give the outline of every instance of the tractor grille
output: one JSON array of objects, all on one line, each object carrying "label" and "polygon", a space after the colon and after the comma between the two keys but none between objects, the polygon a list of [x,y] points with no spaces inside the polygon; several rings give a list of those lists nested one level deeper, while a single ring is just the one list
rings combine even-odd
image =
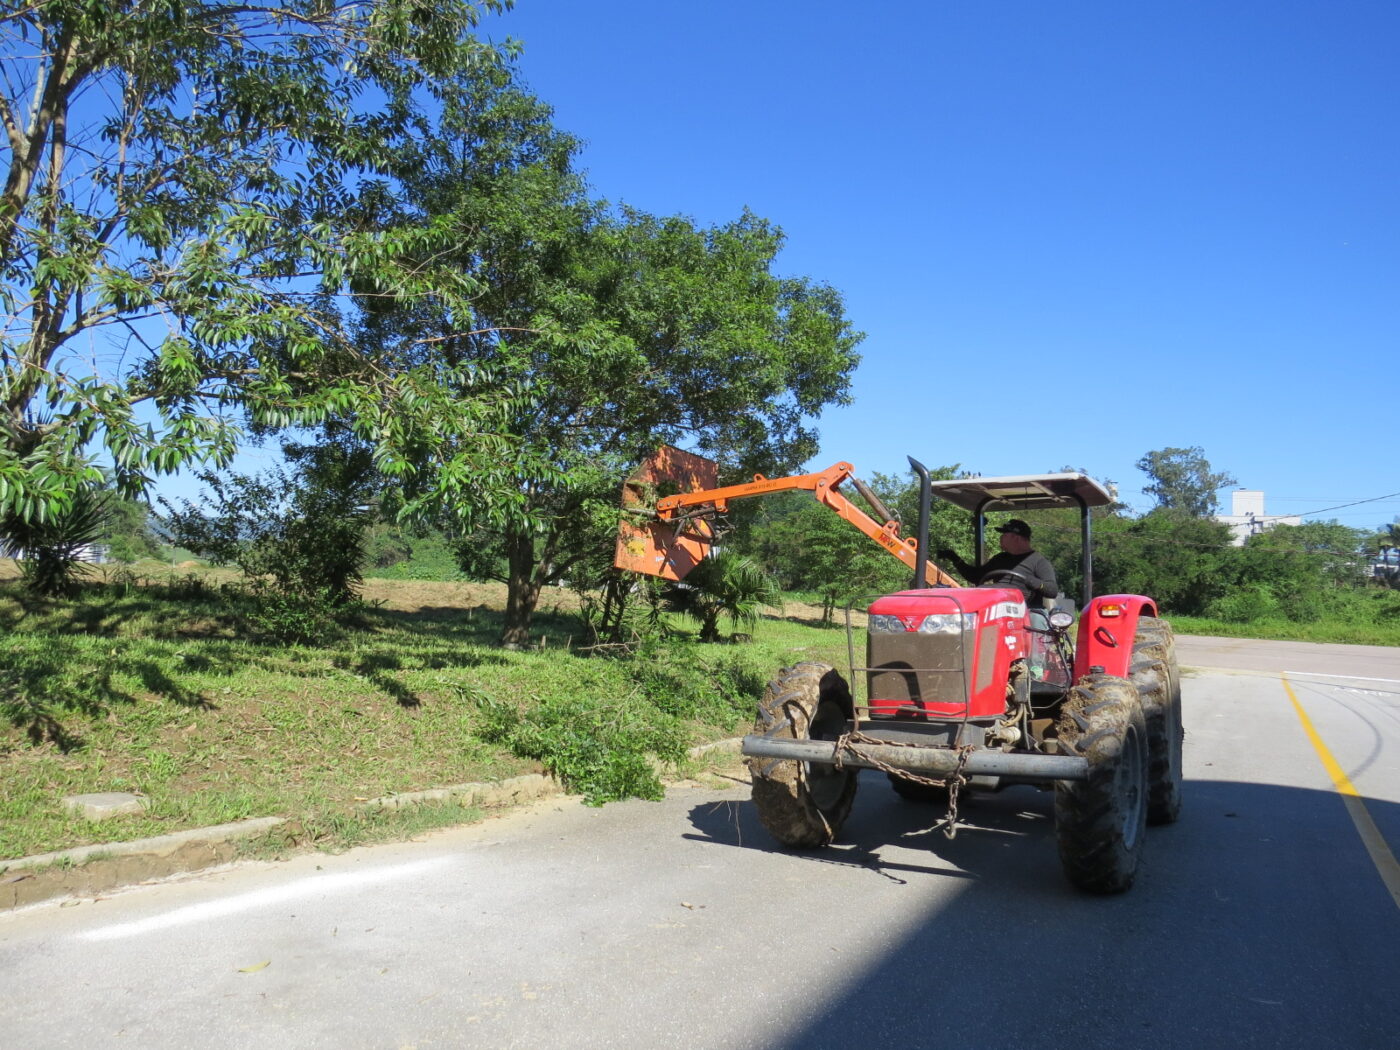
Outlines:
[{"label": "tractor grille", "polygon": [[[963,659],[964,640],[971,643],[972,633],[925,634],[905,631],[894,633],[868,633],[867,668],[868,695],[872,702],[883,700],[907,709],[909,713],[929,713],[929,705],[964,705],[968,699]],[[939,713],[945,718],[950,712],[943,706]],[[872,712],[872,717],[881,717],[880,712]]]}]

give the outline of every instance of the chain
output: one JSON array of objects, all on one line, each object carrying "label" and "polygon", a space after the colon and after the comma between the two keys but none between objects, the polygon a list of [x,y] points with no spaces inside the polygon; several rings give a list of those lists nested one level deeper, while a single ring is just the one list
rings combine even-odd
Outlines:
[{"label": "chain", "polygon": [[889,747],[925,747],[925,745],[900,741],[889,741],[870,738],[856,729],[844,734],[837,740],[834,755],[834,765],[837,770],[843,769],[842,755],[847,751],[887,774],[931,787],[942,787],[948,789],[949,799],[947,815],[944,821],[928,830],[942,829],[949,840],[956,838],[959,792],[968,782],[963,770],[975,745],[964,745],[956,748],[958,760],[955,770],[943,777],[930,777],[890,765],[860,750],[856,744],[870,744]]}]

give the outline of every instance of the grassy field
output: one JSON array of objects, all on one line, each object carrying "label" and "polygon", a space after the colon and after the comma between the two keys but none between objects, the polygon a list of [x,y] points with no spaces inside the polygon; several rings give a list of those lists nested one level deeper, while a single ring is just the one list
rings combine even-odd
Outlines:
[{"label": "grassy field", "polygon": [[[323,648],[265,644],[243,637],[219,587],[233,578],[220,572],[151,566],[94,579],[74,601],[35,602],[22,597],[11,566],[0,566],[0,626],[5,632],[0,693],[0,860],[89,843],[125,840],[255,816],[276,815],[294,819],[304,840],[335,846],[396,834],[393,816],[365,816],[359,803],[375,797],[549,769],[595,799],[658,792],[651,761],[680,759],[688,746],[732,735],[751,721],[755,700],[772,671],[801,659],[844,660],[844,632],[804,623],[805,609],[763,618],[748,645],[698,645],[681,622],[666,644],[633,659],[608,658],[579,651],[584,634],[573,596],[563,591],[542,601],[534,650],[507,652],[495,647],[504,590],[493,585],[367,580],[363,621]],[[94,825],[65,813],[61,800],[70,794],[131,790],[147,798],[147,814]],[[460,821],[462,814],[447,807],[441,820]]]}]

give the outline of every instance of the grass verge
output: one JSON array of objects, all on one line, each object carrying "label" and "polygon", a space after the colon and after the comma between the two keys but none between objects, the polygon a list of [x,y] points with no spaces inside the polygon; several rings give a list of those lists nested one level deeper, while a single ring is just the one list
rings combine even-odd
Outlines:
[{"label": "grass verge", "polygon": [[[657,797],[656,760],[676,760],[689,746],[732,735],[750,723],[756,697],[778,667],[803,659],[844,660],[844,633],[789,619],[764,618],[747,645],[699,645],[679,623],[672,639],[624,659],[584,655],[576,648],[583,631],[568,596],[545,599],[536,623],[536,649],[509,653],[496,648],[503,589],[462,583],[367,581],[363,620],[324,647],[273,646],[241,632],[235,597],[217,573],[153,569],[92,580],[72,601],[38,602],[26,598],[13,580],[0,582],[0,861],[82,845],[123,841],[258,816],[286,816],[292,826],[263,848],[311,845],[342,848],[471,818],[470,810],[450,803],[366,812],[362,803],[379,796],[550,771],[594,802],[630,795]],[[64,810],[66,795],[125,790],[145,796],[146,813],[95,824]]]}]

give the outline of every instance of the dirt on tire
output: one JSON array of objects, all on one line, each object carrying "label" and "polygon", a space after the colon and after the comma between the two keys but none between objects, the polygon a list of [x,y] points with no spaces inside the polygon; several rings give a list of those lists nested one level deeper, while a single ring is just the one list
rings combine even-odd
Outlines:
[{"label": "dirt on tire", "polygon": [[1089,760],[1088,778],[1082,781],[1057,781],[1055,788],[1056,829],[1062,866],[1070,882],[1084,891],[1100,894],[1122,893],[1133,886],[1146,833],[1147,773],[1146,725],[1137,689],[1130,680],[1104,675],[1089,675],[1075,686],[1062,708],[1057,734],[1063,752]]},{"label": "dirt on tire", "polygon": [[1184,731],[1181,706],[1180,674],[1175,653],[1174,636],[1168,623],[1156,617],[1143,616],[1139,620],[1134,642],[1129,678],[1138,689],[1146,723],[1148,746],[1148,824],[1169,825],[1178,819],[1183,801],[1183,751]]},{"label": "dirt on tire", "polygon": [[[814,848],[827,845],[834,839],[851,809],[857,786],[857,771],[816,764],[754,756],[748,759],[752,783],[752,797],[762,824],[781,844],[794,848]],[[785,669],[767,687],[760,703],[754,733],[771,739],[834,740],[840,736],[853,712],[851,694],[845,679],[828,664],[807,662]]]}]

